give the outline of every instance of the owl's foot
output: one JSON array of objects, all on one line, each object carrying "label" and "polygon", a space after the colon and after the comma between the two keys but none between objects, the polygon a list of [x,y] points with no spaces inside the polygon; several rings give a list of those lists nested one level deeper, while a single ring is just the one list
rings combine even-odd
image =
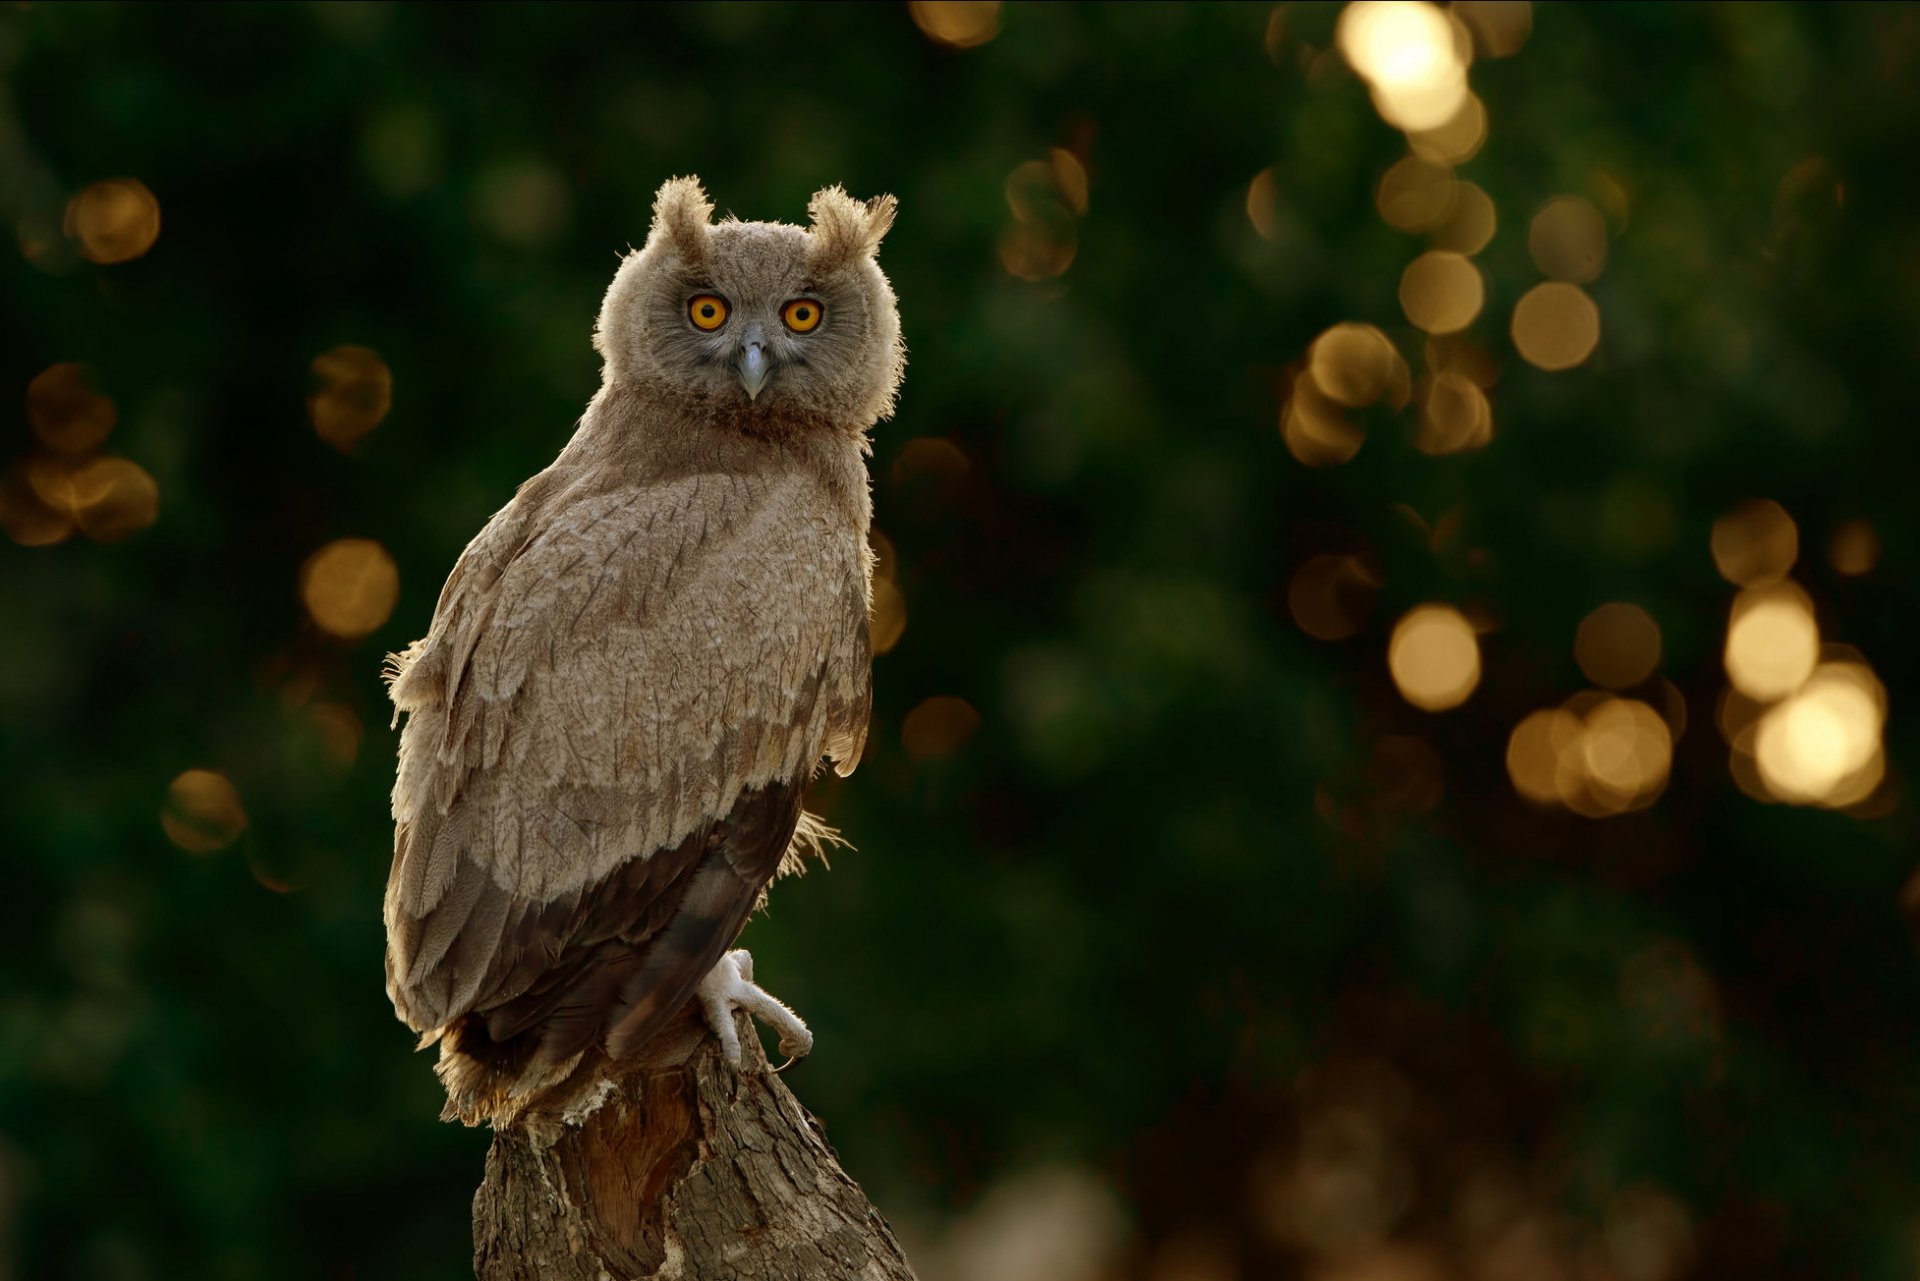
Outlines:
[{"label": "owl's foot", "polygon": [[790,1061],[810,1053],[814,1039],[805,1022],[786,1005],[753,982],[753,960],[746,949],[736,949],[723,955],[695,991],[706,1021],[720,1040],[727,1060],[737,1068],[742,1061],[740,1040],[733,1011],[743,1010],[774,1028],[780,1034],[779,1049]]}]

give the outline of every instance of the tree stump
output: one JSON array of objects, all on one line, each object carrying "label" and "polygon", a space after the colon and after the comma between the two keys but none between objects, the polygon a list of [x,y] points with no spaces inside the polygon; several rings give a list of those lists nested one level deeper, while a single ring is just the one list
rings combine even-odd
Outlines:
[{"label": "tree stump", "polygon": [[689,1008],[635,1059],[616,1062],[599,1057],[496,1131],[474,1207],[475,1270],[478,1281],[913,1281],[913,1273],[887,1224],[840,1167],[821,1127],[770,1068],[751,1021],[742,1029],[743,1067],[735,1070]]}]

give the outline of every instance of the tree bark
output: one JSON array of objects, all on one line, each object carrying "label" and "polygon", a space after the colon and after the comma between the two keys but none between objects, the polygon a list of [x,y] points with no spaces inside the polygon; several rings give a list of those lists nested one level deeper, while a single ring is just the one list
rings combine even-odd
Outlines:
[{"label": "tree bark", "polygon": [[698,1019],[686,1011],[637,1059],[616,1062],[600,1057],[495,1133],[474,1207],[475,1273],[482,1281],[914,1281],[913,1273],[886,1223],[840,1167],[817,1122],[770,1069],[751,1022],[742,1029],[743,1068],[733,1069]]}]

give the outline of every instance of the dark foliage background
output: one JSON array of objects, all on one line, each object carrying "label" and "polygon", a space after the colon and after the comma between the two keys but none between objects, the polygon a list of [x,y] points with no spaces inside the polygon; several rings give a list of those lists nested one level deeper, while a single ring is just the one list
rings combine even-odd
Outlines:
[{"label": "dark foliage background", "polygon": [[[908,1229],[927,1278],[953,1278],[1912,1277],[1920,1233],[1920,982],[1900,894],[1914,866],[1911,760],[1914,372],[1920,353],[1920,11],[1896,6],[1541,6],[1517,55],[1473,63],[1490,139],[1462,168],[1500,212],[1472,338],[1497,370],[1487,447],[1440,457],[1414,449],[1406,413],[1368,412],[1366,445],[1344,466],[1302,467],[1276,430],[1291,374],[1317,334],[1341,320],[1380,325],[1419,375],[1423,344],[1395,301],[1401,271],[1425,246],[1375,212],[1375,183],[1407,146],[1329,49],[1339,6],[1009,5],[988,43],[948,48],[900,5],[253,7],[10,4],[0,16],[0,209],[21,242],[0,255],[6,528],[0,548],[0,1277],[460,1277],[486,1135],[437,1124],[439,1088],[382,995],[380,918],[392,752],[380,658],[425,631],[439,584],[467,537],[560,446],[598,379],[587,336],[600,294],[663,177],[697,171],[724,210],[795,221],[821,184],[902,198],[885,250],[913,354],[899,416],[875,432],[876,524],[894,546],[906,632],[876,663],[875,733],[863,769],[815,798],[859,848],[778,893],[747,935],[765,978],[814,1022],[821,1050],[792,1080],[879,1205]],[[1713,522],[1748,498],[1777,500],[1798,523],[1801,583],[1827,635],[1855,646],[1891,691],[1887,782],[1852,812],[1766,803],[1737,787],[1716,721],[1731,587],[1708,552]],[[1572,654],[1576,625],[1609,599],[1646,607],[1686,714],[1664,795],[1647,810],[1594,820],[1521,800],[1503,762],[1514,725],[1586,687]],[[138,463],[159,492],[152,525],[39,545],[67,520],[33,484],[27,386],[56,362],[84,362],[119,418],[100,450]],[[1516,355],[1507,318],[1536,281],[1527,220],[1557,194],[1587,197],[1609,216],[1600,348],[1579,368],[1549,374]],[[1398,696],[1385,659],[1394,620],[1423,601],[1454,601],[1484,622],[1482,683],[1456,711],[1420,712]],[[302,608],[301,565],[346,537],[377,541],[398,565],[398,604],[365,640],[329,636]],[[309,424],[314,358],[345,343],[372,349],[392,374],[391,412],[350,450]],[[73,193],[129,176],[154,193],[163,227],[147,253],[101,266],[59,231]],[[1362,555],[1381,586],[1352,637],[1311,639],[1287,605],[1295,570],[1324,552]],[[1057,147],[1087,176],[1085,213],[1055,191],[1040,256],[1077,246],[1065,270],[1027,281],[1007,180]],[[171,782],[191,768],[228,777],[247,819],[187,813],[183,850],[161,824]],[[1827,541],[1865,519],[1883,550],[1868,574],[1837,573]],[[1249,182],[1270,168],[1272,203],[1248,218]]]}]

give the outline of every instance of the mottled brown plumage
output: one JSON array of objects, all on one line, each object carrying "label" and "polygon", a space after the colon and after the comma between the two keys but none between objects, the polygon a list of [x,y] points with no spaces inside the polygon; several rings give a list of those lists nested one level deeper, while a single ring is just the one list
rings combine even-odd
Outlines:
[{"label": "mottled brown plumage", "polygon": [[[388,992],[401,1019],[439,1047],[451,1116],[495,1120],[596,1046],[617,1056],[635,1050],[680,1008],[736,935],[802,827],[801,791],[824,754],[849,773],[861,753],[869,715],[867,428],[890,412],[904,361],[893,295],[873,256],[894,212],[891,197],[862,205],[834,187],[813,198],[810,227],[711,220],[711,207],[695,179],[663,185],[646,247],[626,257],[608,292],[593,341],[604,357],[603,384],[556,462],[526,482],[465,550],[443,589],[429,634],[392,661],[391,697],[406,717],[393,796],[395,855],[386,898]],[[817,327],[801,333],[782,321],[782,307],[798,298],[820,309]],[[692,322],[692,299],[723,298],[725,322],[710,331]]]}]

